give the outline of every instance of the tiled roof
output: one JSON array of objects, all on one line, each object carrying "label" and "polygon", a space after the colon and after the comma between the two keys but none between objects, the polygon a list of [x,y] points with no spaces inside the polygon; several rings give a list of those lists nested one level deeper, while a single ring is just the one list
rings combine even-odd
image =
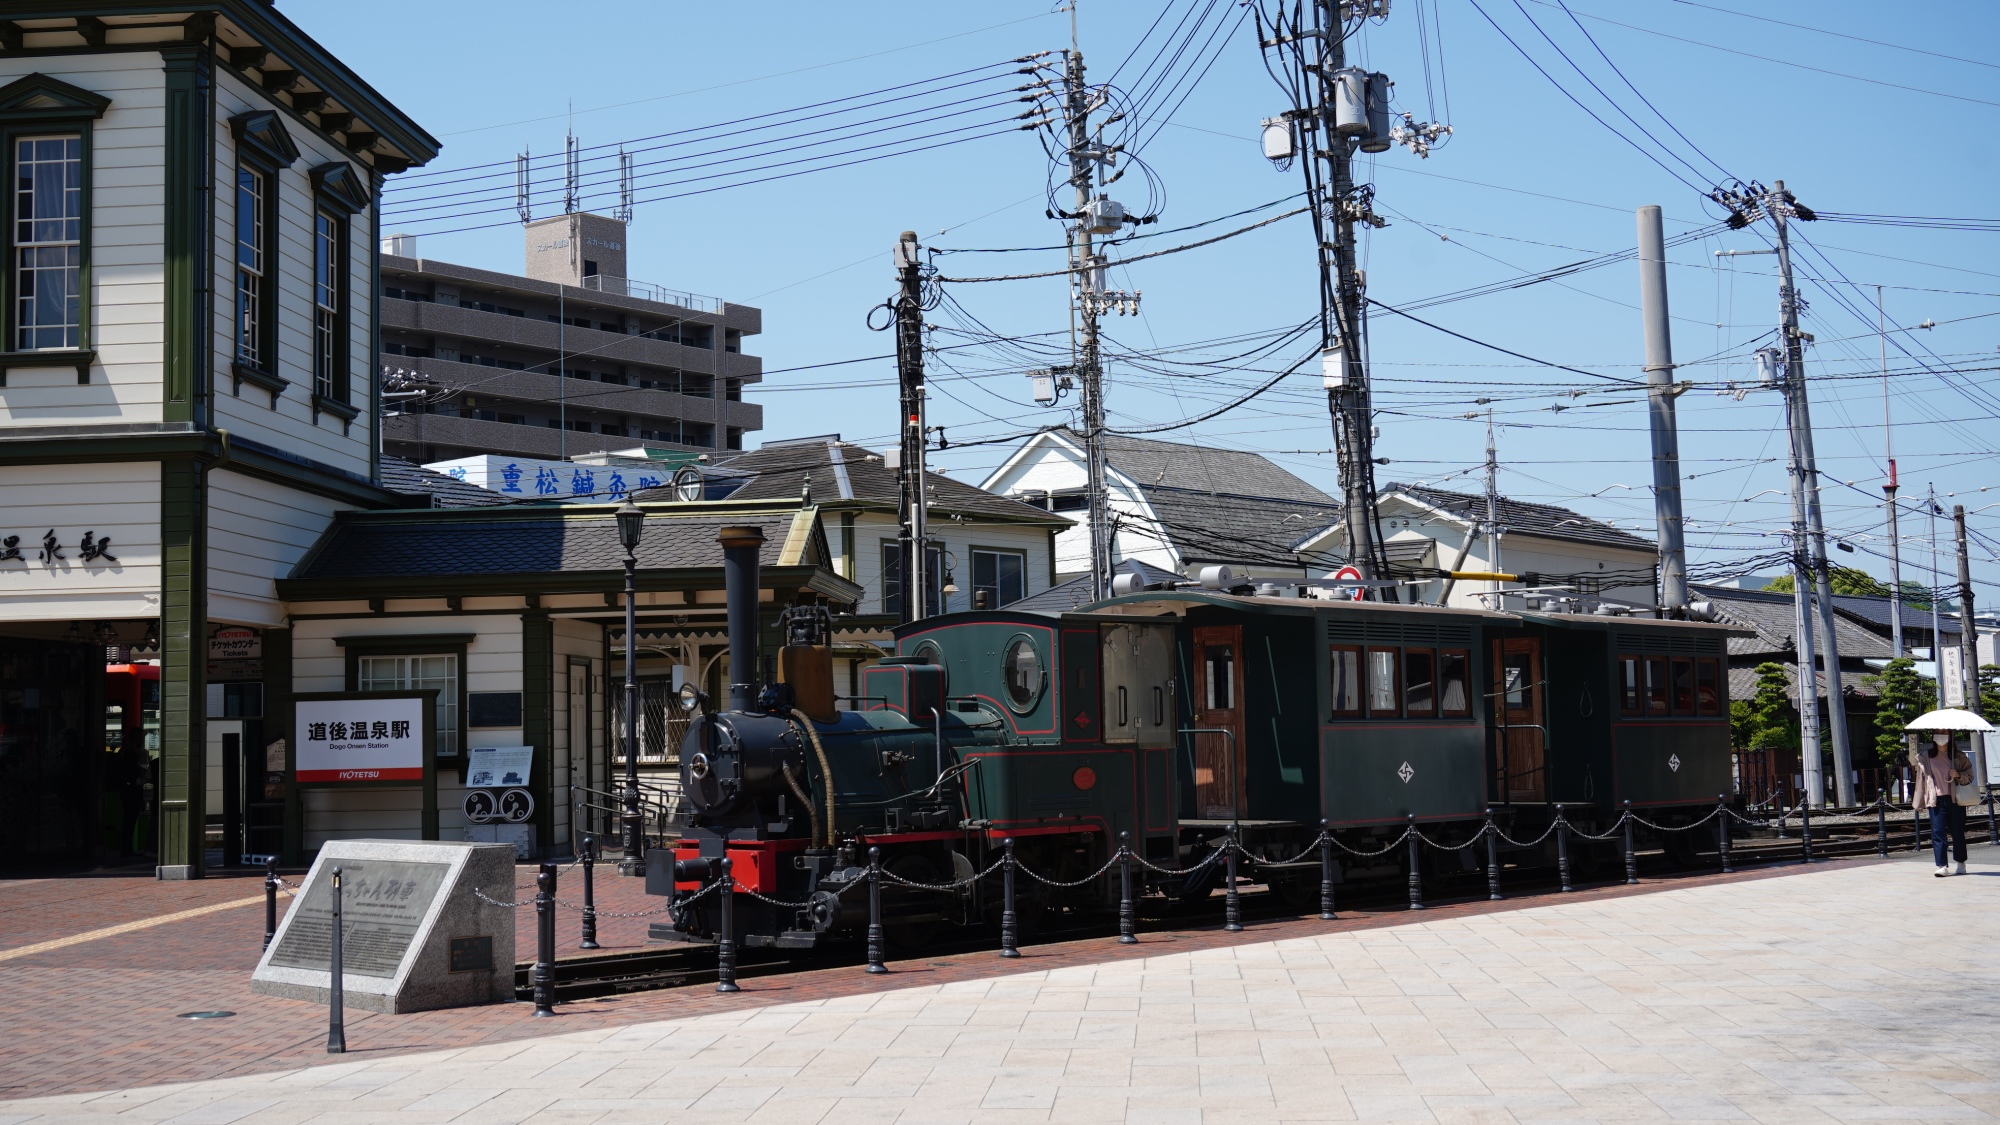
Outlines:
[{"label": "tiled roof", "polygon": [[[1691,594],[1714,604],[1724,621],[1751,630],[1754,636],[1733,635],[1727,640],[1730,655],[1789,654],[1794,652],[1795,616],[1794,603],[1791,594],[1703,585],[1690,585]],[[1836,638],[1843,661],[1869,658],[1880,659],[1893,655],[1887,640],[1843,615],[1835,613]]]},{"label": "tiled roof", "polygon": [[[1256,566],[1296,567],[1301,564],[1293,546],[1311,529],[1323,526],[1339,515],[1331,498],[1321,502],[1218,494],[1157,486],[1145,489],[1145,499],[1159,519],[1162,529],[1184,564],[1222,562]],[[1142,527],[1126,528],[1126,534],[1147,530]]]},{"label": "tiled roof", "polygon": [[[858,445],[830,439],[773,443],[725,462],[723,468],[756,475],[730,495],[733,500],[797,498],[809,479],[812,499],[821,505],[850,500],[894,509],[900,504],[898,474],[886,466],[880,454]],[[931,509],[936,512],[975,515],[994,520],[1067,525],[1067,518],[933,472],[926,475]]]},{"label": "tiled roof", "polygon": [[[566,512],[538,509],[461,514],[442,519],[431,513],[342,513],[291,576],[307,580],[389,580],[426,577],[520,575],[621,570],[624,557],[611,507],[571,508]],[[725,512],[691,515],[650,513],[636,553],[641,570],[721,566],[723,556],[716,537],[721,526],[758,525],[765,533],[761,562],[776,565],[794,520],[793,511]]]},{"label": "tiled roof", "polygon": [[[1892,605],[1888,596],[1857,596],[1835,594],[1833,600],[1836,608],[1841,612],[1866,621],[1885,634],[1891,630],[1893,620]],[[1906,634],[1906,644],[1910,642],[1909,638],[1920,632],[1923,638],[1928,638],[1932,626],[1930,610],[1915,608],[1905,602],[1901,607],[1901,615]],[[1939,632],[1947,639],[1947,643],[1954,643],[1961,630],[1955,616],[1942,614],[1939,624]]]},{"label": "tiled roof", "polygon": [[[1749,700],[1754,697],[1758,677],[1753,664],[1736,664],[1727,669],[1730,700]],[[1843,694],[1871,698],[1879,697],[1879,691],[1865,680],[1864,676],[1844,671],[1842,678]],[[1815,676],[1817,693],[1823,700],[1826,695],[1827,684],[1824,672]],[[1790,665],[1786,665],[1787,682],[1792,684],[1789,694],[1796,698],[1796,685],[1793,681]]]},{"label": "tiled roof", "polygon": [[[1560,506],[1533,503],[1501,497],[1497,501],[1497,516],[1508,533],[1649,552],[1657,550],[1654,541],[1624,531]],[[1386,501],[1390,495],[1399,493],[1418,503],[1443,510],[1469,520],[1485,520],[1486,500],[1484,495],[1443,490],[1427,486],[1392,482],[1378,488],[1378,496]]]},{"label": "tiled roof", "polygon": [[[1156,487],[1216,495],[1284,500],[1337,507],[1337,500],[1256,453],[1106,434],[1104,441],[1107,463],[1151,494]],[[1082,435],[1072,433],[1071,438],[1081,445]]]},{"label": "tiled roof", "polygon": [[508,497],[396,457],[384,455],[381,462],[381,485],[390,491],[413,496],[429,496],[431,508],[486,507],[513,503]]}]

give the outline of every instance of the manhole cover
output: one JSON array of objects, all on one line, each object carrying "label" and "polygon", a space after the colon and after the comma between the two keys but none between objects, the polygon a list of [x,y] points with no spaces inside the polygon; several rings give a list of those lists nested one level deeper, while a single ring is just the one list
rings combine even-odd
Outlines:
[{"label": "manhole cover", "polygon": [[215,1019],[232,1017],[236,1014],[231,1011],[199,1011],[179,1014],[178,1018],[198,1020]]}]

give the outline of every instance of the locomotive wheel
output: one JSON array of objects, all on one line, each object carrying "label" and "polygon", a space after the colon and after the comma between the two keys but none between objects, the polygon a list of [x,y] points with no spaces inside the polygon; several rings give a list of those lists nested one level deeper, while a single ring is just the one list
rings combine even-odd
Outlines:
[{"label": "locomotive wheel", "polygon": [[[884,938],[889,947],[904,951],[917,949],[929,944],[939,931],[941,923],[935,920],[919,921],[898,921],[891,918],[884,918]],[[890,859],[883,864],[883,871],[914,883],[938,884],[946,881],[946,876],[942,875],[929,860],[916,853],[906,853]],[[913,896],[920,896],[926,893],[903,888]],[[885,891],[896,884],[885,881]]]}]

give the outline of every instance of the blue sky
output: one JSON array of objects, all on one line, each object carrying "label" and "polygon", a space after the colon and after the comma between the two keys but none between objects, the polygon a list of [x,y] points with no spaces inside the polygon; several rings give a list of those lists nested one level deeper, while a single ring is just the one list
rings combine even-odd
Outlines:
[{"label": "blue sky", "polygon": [[[1785,183],[1818,212],[1981,218],[1994,213],[1992,131],[2000,116],[2000,9],[1966,2],[1884,8],[1845,0],[1807,6],[1725,0],[1400,0],[1355,42],[1363,61],[1396,79],[1398,106],[1451,121],[1455,136],[1425,161],[1398,147],[1371,160],[1385,227],[1364,246],[1370,295],[1394,306],[1633,246],[1635,206],[1662,204],[1670,235],[1710,224],[1720,213],[1694,190],[1726,175]],[[969,71],[1069,44],[1068,16],[1034,2],[722,5],[284,0],[282,9],[445,142],[443,155],[401,197],[439,193],[447,168],[489,175],[520,151],[559,153],[569,123],[584,145],[608,145]],[[1012,132],[847,168],[640,205],[631,234],[633,277],[763,307],[765,331],[745,348],[765,358],[766,439],[831,432],[880,446],[894,429],[893,366],[886,360],[784,371],[886,353],[889,340],[863,323],[894,286],[888,249],[900,229],[948,249],[1055,247],[1062,231],[1043,214],[1048,162],[1032,133]],[[1818,221],[1800,263],[1815,376],[1811,391],[1830,530],[1859,548],[1836,559],[1887,575],[1880,500],[1885,434],[1872,301],[1880,284],[1890,324],[1888,399],[1905,496],[1933,483],[1969,506],[1974,529],[2000,545],[2000,263],[2000,234]],[[1388,315],[1371,323],[1383,479],[1477,489],[1485,425],[1461,417],[1490,397],[1500,423],[1501,490],[1518,498],[1561,503],[1651,535],[1650,495],[1648,466],[1643,402],[1577,374],[1524,362]],[[1714,250],[1765,247],[1755,229],[1692,241],[1670,252],[1675,358],[1698,387],[1679,399],[1690,544],[1699,563],[1774,552],[1787,512],[1781,410],[1773,393],[1721,394],[1716,384],[1754,380],[1746,344],[1772,327],[1778,305],[1771,257],[1714,258]],[[1121,350],[1141,352],[1294,326],[1317,309],[1311,235],[1303,217],[1117,271],[1116,284],[1144,292],[1141,315],[1105,323]],[[1157,229],[1193,224],[1282,199],[1301,185],[1260,157],[1257,122],[1285,108],[1245,24],[1216,41],[1212,67],[1140,150],[1165,191]],[[1638,268],[1629,262],[1423,311],[1434,324],[1534,357],[1616,378],[1639,378]],[[1324,401],[1308,368],[1247,405],[1167,437],[1263,451],[1327,490],[1336,485]],[[1018,351],[951,350],[931,415],[956,443],[1064,421],[1067,408],[1035,408]],[[1108,399],[1115,427],[1175,423],[1235,398],[1304,354],[1301,342],[1239,371],[1109,364]],[[938,344],[965,343],[953,315],[1010,335],[1064,342],[1069,318],[1061,279],[946,286],[963,311],[939,312]],[[1165,32],[1139,46],[1161,5],[1081,0],[1080,41],[1093,78],[1142,72]],[[456,205],[401,226],[428,232],[498,221],[496,227],[422,236],[422,256],[511,271],[521,268],[521,234],[503,213],[452,221]],[[1060,250],[941,256],[948,277],[1059,269]],[[942,467],[975,482],[1000,461],[1005,445],[947,450]],[[1132,252],[1178,244],[1265,218],[1290,205],[1131,246]],[[1975,543],[1975,578],[2000,579],[1994,551]],[[1149,194],[1135,175],[1111,191],[1134,208]],[[1611,127],[1598,123],[1523,57],[1523,50]],[[1214,361],[1244,349],[1216,344],[1176,356]],[[1208,3],[1178,0],[1163,26]]]}]

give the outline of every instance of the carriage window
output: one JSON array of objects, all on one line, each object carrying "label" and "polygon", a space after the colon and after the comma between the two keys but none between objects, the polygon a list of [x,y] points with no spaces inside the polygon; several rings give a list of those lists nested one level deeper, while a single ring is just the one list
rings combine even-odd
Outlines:
[{"label": "carriage window", "polygon": [[1206,682],[1206,710],[1233,710],[1235,705],[1233,697],[1233,645],[1212,645],[1205,648]]},{"label": "carriage window", "polygon": [[1393,649],[1369,649],[1367,655],[1368,677],[1368,701],[1370,714],[1393,716],[1399,714],[1398,653]]},{"label": "carriage window", "polygon": [[1330,646],[1329,683],[1332,715],[1357,715],[1361,709],[1360,666],[1360,652],[1358,648],[1343,646]]},{"label": "carriage window", "polygon": [[1470,714],[1469,675],[1469,654],[1464,650],[1443,650],[1439,653],[1438,676],[1441,710],[1445,716],[1464,716]]},{"label": "carriage window", "polygon": [[1694,662],[1689,658],[1674,658],[1671,663],[1672,710],[1674,714],[1690,715],[1695,713],[1695,683]]},{"label": "carriage window", "polygon": [[1719,662],[1713,658],[1700,658],[1694,663],[1696,713],[1706,716],[1721,714],[1721,690]]},{"label": "carriage window", "polygon": [[1429,649],[1412,648],[1404,650],[1404,685],[1406,713],[1413,717],[1434,715],[1436,708],[1436,699],[1434,675],[1434,652]]},{"label": "carriage window", "polygon": [[1669,714],[1668,685],[1668,657],[1644,657],[1645,667],[1646,713],[1651,716],[1663,716]]},{"label": "carriage window", "polygon": [[1530,693],[1534,686],[1530,681],[1530,659],[1527,653],[1508,653],[1504,658],[1506,662],[1502,669],[1502,689],[1504,705],[1509,708],[1525,708],[1532,705]]},{"label": "carriage window", "polygon": [[1640,657],[1627,655],[1619,657],[1619,684],[1622,714],[1630,716],[1642,714],[1644,710],[1640,677]]},{"label": "carriage window", "polygon": [[1032,641],[1026,637],[1015,637],[1008,646],[1003,659],[1003,670],[1010,703],[1017,709],[1024,709],[1033,705],[1041,691],[1043,674],[1039,655]]}]

